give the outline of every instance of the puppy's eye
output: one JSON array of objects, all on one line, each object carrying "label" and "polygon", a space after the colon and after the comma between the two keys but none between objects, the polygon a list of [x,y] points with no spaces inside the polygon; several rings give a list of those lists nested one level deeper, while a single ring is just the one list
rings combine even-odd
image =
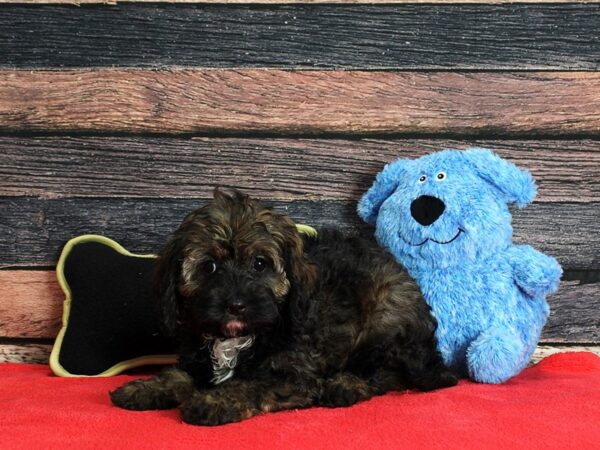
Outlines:
[{"label": "puppy's eye", "polygon": [[217,268],[216,262],[212,260],[208,260],[204,262],[203,262],[201,266],[202,269],[204,273],[208,274],[212,274],[216,272]]},{"label": "puppy's eye", "polygon": [[252,265],[253,269],[257,272],[260,272],[264,271],[267,266],[267,262],[265,258],[261,256],[258,256],[254,258]]},{"label": "puppy's eye", "polygon": [[446,177],[446,173],[444,172],[439,172],[436,176],[436,180],[439,181],[441,181],[445,179]]},{"label": "puppy's eye", "polygon": [[425,182],[427,178],[425,175],[421,175],[419,179],[418,180],[420,184],[421,182],[421,184]]}]

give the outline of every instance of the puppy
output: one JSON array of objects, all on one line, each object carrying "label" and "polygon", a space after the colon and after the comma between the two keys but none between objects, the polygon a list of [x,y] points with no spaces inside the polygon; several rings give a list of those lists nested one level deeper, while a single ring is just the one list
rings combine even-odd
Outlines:
[{"label": "puppy", "polygon": [[330,407],[348,406],[392,390],[418,389],[424,391],[455,385],[458,379],[445,366],[436,348],[435,332],[436,322],[415,283],[386,252],[370,242],[328,231],[320,231],[316,237],[301,235],[291,218],[278,214],[237,191],[227,194],[216,189],[213,202],[189,214],[163,250],[157,262],[157,289],[162,308],[165,329],[181,343],[178,365],[161,371],[155,378],[130,382],[110,394],[114,405],[131,410],[165,409],[180,406],[183,421],[193,424],[216,425],[243,420],[260,413],[318,405]]}]

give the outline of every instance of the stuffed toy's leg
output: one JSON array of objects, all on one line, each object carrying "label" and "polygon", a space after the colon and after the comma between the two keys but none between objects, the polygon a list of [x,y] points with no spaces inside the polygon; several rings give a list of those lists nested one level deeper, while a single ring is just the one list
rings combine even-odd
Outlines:
[{"label": "stuffed toy's leg", "polygon": [[525,343],[517,333],[509,328],[491,328],[480,334],[470,345],[467,351],[467,366],[470,378],[478,382],[495,384],[503,382],[520,372],[527,363],[535,348],[535,343]]}]

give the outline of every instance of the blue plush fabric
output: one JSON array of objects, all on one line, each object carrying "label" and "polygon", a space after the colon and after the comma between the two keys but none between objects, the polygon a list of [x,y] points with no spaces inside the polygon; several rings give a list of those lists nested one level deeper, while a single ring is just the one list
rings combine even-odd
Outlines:
[{"label": "blue plush fabric", "polygon": [[419,283],[425,297],[438,321],[437,336],[441,353],[447,364],[460,374],[484,383],[500,383],[517,374],[527,365],[536,346],[549,312],[545,296],[557,290],[562,271],[556,260],[539,252],[527,245],[513,245],[512,240],[511,214],[507,205],[512,202],[521,207],[531,202],[537,193],[532,175],[485,149],[474,148],[463,151],[445,150],[427,155],[415,160],[401,159],[387,165],[358,204],[358,212],[363,219],[376,227],[375,234],[379,243],[388,249]]}]

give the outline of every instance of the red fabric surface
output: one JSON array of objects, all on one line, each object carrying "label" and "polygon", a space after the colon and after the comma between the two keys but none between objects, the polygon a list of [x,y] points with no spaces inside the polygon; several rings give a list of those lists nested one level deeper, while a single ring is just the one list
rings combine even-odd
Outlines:
[{"label": "red fabric surface", "polygon": [[106,392],[135,377],[127,375],[105,378],[70,379],[53,377],[46,366],[19,364],[0,364],[0,448],[173,448],[258,449],[309,448],[322,449],[455,448],[459,449],[512,448],[600,448],[600,358],[592,353],[570,353],[551,356],[503,385],[484,385],[463,381],[456,387],[429,393],[392,393],[346,408],[331,409],[321,408],[265,414],[240,423],[216,427],[198,427],[182,423],[176,410],[164,411],[130,412],[111,406]]}]

